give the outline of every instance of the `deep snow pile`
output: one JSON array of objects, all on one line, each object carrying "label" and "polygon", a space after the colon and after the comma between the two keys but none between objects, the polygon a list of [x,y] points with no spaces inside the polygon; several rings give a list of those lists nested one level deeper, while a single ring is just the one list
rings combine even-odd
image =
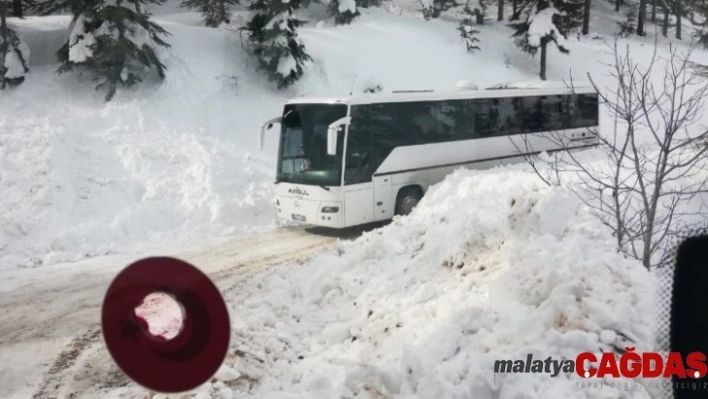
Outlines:
[{"label": "deep snow pile", "polygon": [[[258,123],[278,112],[284,97],[267,93],[248,84],[236,86],[229,72],[246,62],[238,57],[230,58],[225,48],[238,48],[237,40],[223,31],[167,23],[173,47],[162,54],[169,72],[163,85],[119,93],[112,103],[105,104],[88,77],[54,74],[57,64],[48,57],[37,56],[31,77],[17,90],[3,92],[0,103],[0,270],[12,270],[18,266],[37,266],[129,249],[133,245],[177,239],[182,240],[243,232],[258,227],[273,225],[275,214],[270,193],[273,169],[272,141],[269,156],[258,153],[255,137]],[[39,37],[57,36],[58,17],[35,18],[17,24],[30,43],[42,42]],[[57,51],[47,45],[46,51]]]},{"label": "deep snow pile", "polygon": [[481,172],[459,171],[429,192],[412,215],[350,243],[342,244],[336,252],[295,268],[282,268],[254,278],[249,291],[233,293],[229,299],[233,324],[232,349],[240,355],[228,358],[223,369],[231,378],[203,386],[198,396],[275,398],[398,397],[443,398],[528,398],[647,397],[637,384],[623,393],[613,389],[581,389],[577,375],[493,374],[494,360],[525,359],[528,352],[539,358],[574,358],[582,351],[613,351],[612,347],[636,346],[638,352],[652,348],[652,276],[637,262],[618,256],[605,229],[583,212],[573,194],[543,185],[534,175],[504,170]]}]

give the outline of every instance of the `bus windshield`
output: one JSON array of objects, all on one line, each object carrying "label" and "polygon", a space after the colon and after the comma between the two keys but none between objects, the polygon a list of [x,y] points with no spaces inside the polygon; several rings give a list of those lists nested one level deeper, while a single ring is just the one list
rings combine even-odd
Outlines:
[{"label": "bus windshield", "polygon": [[284,109],[280,142],[276,181],[302,184],[327,186],[340,185],[341,179],[342,150],[344,138],[343,132],[339,133],[337,144],[337,155],[331,156],[327,154],[327,129],[329,125],[337,120],[346,116],[348,106],[341,104],[287,104]]}]

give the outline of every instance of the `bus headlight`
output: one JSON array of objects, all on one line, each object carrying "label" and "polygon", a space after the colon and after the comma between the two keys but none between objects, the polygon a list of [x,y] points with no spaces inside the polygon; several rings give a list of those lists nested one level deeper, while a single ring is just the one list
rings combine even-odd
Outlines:
[{"label": "bus headlight", "polygon": [[336,213],[339,211],[339,207],[330,206],[326,206],[321,209],[322,214],[323,213]]}]

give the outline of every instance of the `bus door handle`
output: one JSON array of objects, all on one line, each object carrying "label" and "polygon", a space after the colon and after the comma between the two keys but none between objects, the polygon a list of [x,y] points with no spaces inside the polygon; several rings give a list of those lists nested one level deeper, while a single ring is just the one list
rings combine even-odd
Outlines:
[{"label": "bus door handle", "polygon": [[383,204],[382,200],[381,202],[380,200],[378,203],[377,201],[377,206],[382,206]]}]

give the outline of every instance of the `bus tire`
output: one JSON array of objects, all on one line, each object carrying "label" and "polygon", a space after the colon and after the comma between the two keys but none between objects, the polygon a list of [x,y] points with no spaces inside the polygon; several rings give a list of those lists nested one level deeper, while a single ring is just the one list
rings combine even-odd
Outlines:
[{"label": "bus tire", "polygon": [[397,197],[395,209],[395,214],[405,216],[411,213],[413,209],[417,206],[423,195],[422,189],[418,186],[409,186],[399,190]]}]

